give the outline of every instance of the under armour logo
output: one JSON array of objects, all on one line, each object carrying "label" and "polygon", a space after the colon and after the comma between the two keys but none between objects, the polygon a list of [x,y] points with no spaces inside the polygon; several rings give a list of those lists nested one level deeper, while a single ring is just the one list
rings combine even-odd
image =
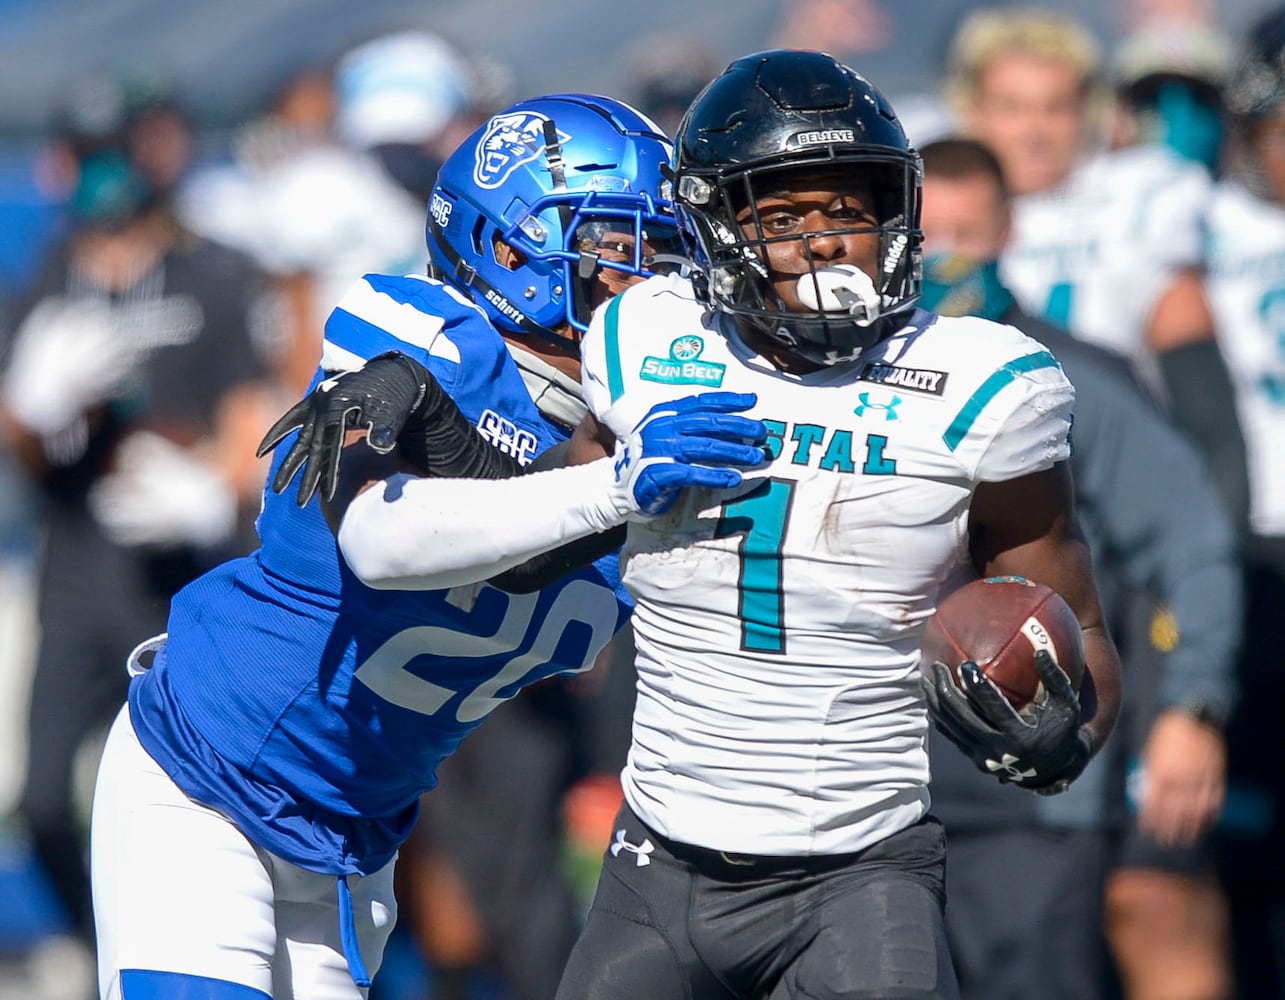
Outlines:
[{"label": "under armour logo", "polygon": [[614,856],[619,856],[621,849],[633,853],[636,857],[636,864],[639,868],[651,864],[650,854],[656,849],[650,840],[645,838],[640,845],[634,845],[625,840],[626,831],[622,828],[616,831],[615,840],[610,847],[610,853]]},{"label": "under armour logo", "polygon": [[1011,780],[1028,779],[1037,775],[1036,769],[1021,770],[1018,766],[1020,760],[1012,754],[1004,753],[999,761],[992,759],[987,759],[985,763],[988,770],[993,773],[1003,772]]},{"label": "under armour logo", "polygon": [[894,395],[886,402],[872,401],[868,392],[860,392],[858,396],[860,403],[853,411],[856,416],[863,416],[868,411],[883,411],[886,420],[891,421],[899,419],[896,410],[902,401],[901,397]]},{"label": "under armour logo", "polygon": [[632,452],[629,445],[625,444],[621,448],[613,466],[615,476],[617,483],[622,482],[627,476],[628,471],[633,461]]}]

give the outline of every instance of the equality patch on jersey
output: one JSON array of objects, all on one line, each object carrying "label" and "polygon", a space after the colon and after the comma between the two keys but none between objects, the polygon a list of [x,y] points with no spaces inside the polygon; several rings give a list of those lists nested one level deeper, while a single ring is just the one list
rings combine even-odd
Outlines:
[{"label": "equality patch on jersey", "polygon": [[671,342],[669,358],[650,356],[644,358],[640,372],[640,379],[674,385],[697,385],[711,387],[721,387],[726,367],[723,363],[706,362],[698,359],[705,348],[702,338],[692,335],[684,335]]},{"label": "equality patch on jersey", "polygon": [[[474,181],[480,188],[491,189],[499,187],[521,165],[535,160],[545,148],[544,125],[549,119],[544,115],[529,111],[497,115],[489,120],[475,153]],[[572,136],[559,130],[557,134],[559,143],[565,144]]]},{"label": "equality patch on jersey", "polygon": [[872,382],[883,385],[895,386],[904,390],[942,396],[947,383],[947,373],[939,371],[906,367],[880,362],[871,362],[857,375],[860,381]]}]

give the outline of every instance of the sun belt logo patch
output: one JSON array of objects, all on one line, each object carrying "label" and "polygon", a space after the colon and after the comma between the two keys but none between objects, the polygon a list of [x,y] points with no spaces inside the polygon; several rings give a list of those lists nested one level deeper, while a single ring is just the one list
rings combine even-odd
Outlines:
[{"label": "sun belt logo patch", "polygon": [[644,358],[639,378],[666,384],[691,384],[712,387],[721,387],[726,366],[720,363],[708,362],[699,360],[704,348],[703,338],[692,335],[684,335],[671,342],[669,359],[650,356]]},{"label": "sun belt logo patch", "polygon": [[[499,187],[521,165],[535,160],[545,148],[544,123],[549,120],[547,116],[528,111],[497,115],[489,120],[475,153],[474,180],[480,188],[493,189]],[[558,143],[566,143],[572,137],[558,130]]]}]

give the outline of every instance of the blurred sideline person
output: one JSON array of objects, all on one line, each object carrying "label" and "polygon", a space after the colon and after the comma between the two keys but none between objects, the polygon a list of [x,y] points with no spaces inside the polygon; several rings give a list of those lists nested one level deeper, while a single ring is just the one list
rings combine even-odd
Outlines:
[{"label": "blurred sideline person", "polygon": [[507,67],[490,57],[467,53],[434,33],[418,30],[401,30],[382,34],[349,48],[336,63],[335,82],[337,104],[336,133],[347,144],[376,158],[390,177],[426,208],[442,162],[488,117],[511,103],[512,76]]},{"label": "blurred sideline person", "polygon": [[[155,189],[130,156],[131,111],[115,79],[102,79],[74,97],[55,138],[68,152],[72,230],[45,259],[39,275],[13,311],[14,325],[3,331],[3,373],[0,377],[0,431],[36,487],[43,532],[38,587],[39,642],[29,709],[29,749],[20,812],[74,934],[87,945],[94,940],[85,854],[85,814],[75,792],[77,755],[103,736],[127,687],[120,666],[141,633],[162,627],[170,596],[200,572],[239,549],[240,533],[252,516],[251,498],[262,473],[252,447],[266,426],[264,365],[252,337],[262,290],[261,275],[247,258],[196,237],[178,224],[163,191]],[[103,114],[90,116],[76,102],[84,99]]]},{"label": "blurred sideline person", "polygon": [[631,43],[625,57],[629,67],[629,90],[640,110],[656,121],[667,134],[673,136],[687,108],[708,82],[720,69],[721,61],[706,42],[683,32],[667,32],[642,37]]},{"label": "blurred sideline person", "polygon": [[[1073,390],[1048,352],[1016,331],[974,319],[944,319],[919,310],[919,162],[886,100],[862,77],[823,53],[774,49],[736,60],[702,92],[683,119],[675,155],[676,211],[693,274],[660,276],[624,291],[596,313],[582,346],[589,415],[573,437],[570,457],[588,464],[495,482],[350,478],[341,494],[340,547],[359,578],[384,585],[452,586],[524,564],[526,556],[592,534],[600,525],[574,498],[606,455],[628,464],[642,427],[692,389],[729,391],[766,424],[768,463],[731,492],[688,488],[667,512],[630,519],[622,561],[634,608],[639,687],[621,809],[593,903],[558,990],[561,998],[957,997],[942,915],[944,847],[940,824],[927,813],[926,707],[981,770],[1052,795],[1065,789],[1107,738],[1118,714],[1119,665],[1099,611],[1086,549],[1076,533],[1066,463]],[[1045,581],[1067,596],[1084,626],[1089,672],[1080,703],[1060,669],[1043,660],[1048,696],[1026,722],[967,664],[961,688],[942,664],[921,678],[918,649],[922,625],[945,587],[979,573],[1018,574]],[[495,524],[485,511],[520,508],[525,517]]]},{"label": "blurred sideline person", "polygon": [[[197,165],[177,198],[177,209],[187,225],[206,236],[242,250],[256,260],[269,276],[276,312],[265,333],[265,343],[281,396],[273,412],[297,399],[313,375],[326,312],[319,313],[312,256],[293,251],[303,241],[296,233],[311,228],[324,229],[323,221],[310,212],[300,212],[298,219],[274,209],[273,191],[291,191],[291,185],[282,180],[295,160],[332,143],[334,114],[333,71],[329,62],[310,63],[285,69],[258,110],[232,133],[225,157]],[[418,218],[396,223],[387,239],[401,245],[419,240]],[[356,182],[345,192],[349,200],[370,207],[362,185]],[[368,212],[375,225],[389,226],[385,214],[376,208]],[[370,268],[347,261],[347,279]],[[370,243],[363,230],[356,242],[363,252]]]},{"label": "blurred sideline person", "polygon": [[1151,143],[1163,145],[1213,174],[1218,173],[1226,132],[1222,89],[1232,65],[1232,47],[1229,39],[1214,26],[1182,21],[1160,21],[1142,26],[1122,40],[1111,58],[1112,107],[1108,143],[1113,149]]},{"label": "blurred sideline person", "polygon": [[[1140,810],[1120,829],[1121,765],[1116,752],[1099,757],[1067,794],[1054,799],[1010,796],[961,763],[951,745],[930,733],[933,808],[946,824],[949,855],[947,925],[964,996],[1087,999],[1104,994],[1102,922],[1107,874],[1145,879],[1157,907],[1115,916],[1108,928],[1129,998],[1224,998],[1230,989],[1225,906],[1220,896],[1208,835],[1223,801],[1226,752],[1220,725],[1231,709],[1242,606],[1238,552],[1231,524],[1198,454],[1136,383],[1125,359],[1023,313],[997,275],[1010,221],[1008,196],[999,162],[984,146],[970,140],[946,139],[924,146],[924,305],[946,315],[976,315],[1015,326],[1051,349],[1076,387],[1074,474],[1076,509],[1093,553],[1094,567],[1109,619],[1121,620],[1133,589],[1143,588],[1167,608],[1179,640],[1165,658],[1157,704],[1145,706]],[[1056,937],[1032,936],[1032,927],[1063,927]],[[1120,649],[1126,671],[1142,650]]]},{"label": "blurred sideline person", "polygon": [[[262,546],[203,575],[173,598],[167,632],[141,644],[130,658],[132,682],[103,754],[94,806],[92,841],[101,995],[106,1000],[138,996],[359,998],[365,995],[394,921],[393,864],[442,757],[517,689],[555,673],[584,670],[625,620],[629,609],[616,594],[614,558],[543,588],[375,589],[361,585],[340,558],[313,479],[292,497],[266,490],[257,524]],[[464,475],[517,470],[567,434],[578,400],[561,388],[578,374],[576,341],[592,307],[640,274],[649,239],[662,242],[673,226],[658,189],[670,146],[637,112],[603,97],[556,95],[515,104],[480,127],[444,166],[426,219],[432,259],[446,279],[367,274],[331,314],[316,384],[321,402],[338,405],[338,436],[352,407],[328,375],[350,368],[386,389],[433,371],[434,394],[417,393],[424,425],[399,453],[415,468]],[[681,461],[647,462],[646,447],[624,480],[609,465],[602,480],[603,517],[621,518],[643,501],[661,504],[697,470]],[[442,416],[474,446],[473,452],[441,451],[436,433]],[[297,467],[297,451],[281,448],[273,460],[273,482],[283,487]],[[302,405],[271,429],[265,448],[289,431]],[[694,419],[718,422],[731,416],[695,404]],[[375,434],[371,444],[390,453],[393,442]],[[658,427],[685,426],[668,417]]]},{"label": "blurred sideline person", "polygon": [[1112,150],[1102,148],[1106,99],[1101,80],[1101,58],[1096,41],[1074,17],[1050,9],[1003,7],[975,9],[961,24],[950,47],[948,92],[965,134],[985,143],[999,158],[1013,197],[1013,227],[1001,268],[1002,279],[1029,312],[1132,359],[1144,383],[1163,398],[1168,411],[1199,448],[1239,530],[1243,530],[1248,504],[1244,446],[1230,383],[1202,286],[1201,234],[1211,181],[1207,170],[1158,143],[1143,143]]},{"label": "blurred sideline person", "polygon": [[1239,676],[1244,693],[1229,724],[1229,802],[1221,828],[1223,872],[1230,900],[1238,997],[1285,996],[1285,875],[1279,862],[1280,845],[1285,842],[1285,788],[1279,763],[1285,755],[1285,679],[1279,666],[1285,626],[1281,610],[1285,605],[1285,8],[1277,5],[1250,27],[1225,92],[1230,134],[1226,176],[1216,187],[1208,215],[1208,291],[1233,378],[1248,450],[1251,488],[1250,540],[1246,548],[1249,614]]},{"label": "blurred sideline person", "polygon": [[286,392],[276,411],[298,398],[310,382],[320,350],[326,318],[357,276],[371,272],[397,274],[423,271],[426,260],[422,229],[426,205],[391,179],[378,159],[340,134],[337,121],[345,108],[336,92],[335,69],[331,62],[301,66],[282,82],[261,113],[236,132],[230,159],[201,168],[186,187],[181,204],[186,217],[206,235],[250,254],[271,276],[284,306],[273,343],[277,372]]}]

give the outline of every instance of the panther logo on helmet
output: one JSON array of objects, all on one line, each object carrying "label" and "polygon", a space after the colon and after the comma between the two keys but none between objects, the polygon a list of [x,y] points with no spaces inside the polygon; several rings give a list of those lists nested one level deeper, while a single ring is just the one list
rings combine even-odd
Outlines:
[{"label": "panther logo on helmet", "polygon": [[[496,115],[487,123],[486,130],[476,148],[474,179],[478,186],[485,189],[496,189],[521,165],[535,160],[545,149],[544,127],[549,117],[532,111]],[[565,144],[571,136],[558,130],[558,141]]]}]

